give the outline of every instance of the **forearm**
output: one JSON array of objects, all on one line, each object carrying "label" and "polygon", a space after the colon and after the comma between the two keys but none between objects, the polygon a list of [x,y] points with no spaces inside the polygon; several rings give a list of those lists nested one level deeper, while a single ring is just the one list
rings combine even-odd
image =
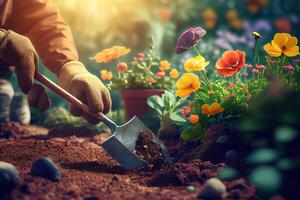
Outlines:
[{"label": "forearm", "polygon": [[12,29],[28,37],[31,41],[36,49],[44,64],[53,72],[57,74],[59,69],[66,63],[70,61],[74,61],[78,60],[78,56],[71,32],[67,24],[63,21],[54,5],[43,0],[23,0],[21,1],[15,1],[12,13]]}]

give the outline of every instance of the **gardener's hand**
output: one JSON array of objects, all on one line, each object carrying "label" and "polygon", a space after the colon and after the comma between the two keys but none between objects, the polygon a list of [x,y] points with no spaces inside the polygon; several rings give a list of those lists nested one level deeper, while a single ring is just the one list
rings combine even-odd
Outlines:
[{"label": "gardener's hand", "polygon": [[34,75],[37,70],[38,65],[37,64],[37,55],[35,49],[30,41],[27,37],[20,35],[12,31],[7,31],[0,29],[0,59],[4,61],[11,66],[15,66],[15,72],[17,76],[18,84],[20,88],[24,93],[28,94],[28,102],[30,106],[36,107],[41,111],[45,111],[50,105],[50,100],[47,95],[44,87],[38,84],[34,84]]},{"label": "gardener's hand", "polygon": [[[67,63],[59,70],[58,75],[59,82],[62,87],[84,103],[86,104],[92,113],[96,114],[100,112],[107,114],[111,107],[111,98],[108,90],[100,80],[94,75],[88,72],[82,63],[76,61],[72,61]],[[71,104],[70,103],[69,108],[71,113],[75,116],[82,116],[89,122],[94,124],[99,122],[100,120],[93,117],[82,111],[82,110]]]}]

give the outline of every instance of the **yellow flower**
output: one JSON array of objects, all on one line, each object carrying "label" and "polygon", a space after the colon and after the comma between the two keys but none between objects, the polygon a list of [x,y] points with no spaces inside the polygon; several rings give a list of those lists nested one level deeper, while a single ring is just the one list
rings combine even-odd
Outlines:
[{"label": "yellow flower", "polygon": [[197,75],[190,73],[184,73],[177,82],[176,85],[177,89],[176,96],[183,97],[189,96],[189,95],[197,90],[201,85],[201,84]]},{"label": "yellow flower", "polygon": [[172,69],[169,74],[171,78],[175,79],[179,76],[179,72],[175,69]]},{"label": "yellow flower", "polygon": [[187,71],[199,71],[204,70],[204,69],[209,63],[209,61],[206,62],[205,58],[199,55],[200,56],[197,56],[193,58],[188,59],[184,64],[184,69]]},{"label": "yellow flower", "polygon": [[113,76],[112,74],[113,73],[107,70],[102,70],[100,71],[101,75],[101,78],[104,80],[111,80]]},{"label": "yellow flower", "polygon": [[291,57],[299,55],[299,48],[297,45],[298,41],[296,37],[292,37],[290,34],[286,33],[276,33],[271,43],[264,45],[264,49],[268,54],[269,55],[273,57],[278,57],[282,55],[283,54],[288,57]]},{"label": "yellow flower", "polygon": [[169,69],[170,69],[171,64],[166,60],[162,61],[160,63],[160,71],[164,71],[163,72]]},{"label": "yellow flower", "polygon": [[222,107],[221,106],[218,102],[215,102],[211,104],[212,105],[206,104],[202,105],[201,110],[202,114],[206,114],[210,116],[211,116],[224,111],[224,108]]},{"label": "yellow flower", "polygon": [[106,49],[103,50],[98,53],[93,57],[90,59],[94,60],[98,63],[107,63],[111,62],[111,61],[129,53],[131,50],[131,49],[120,46],[113,46],[112,48]]}]

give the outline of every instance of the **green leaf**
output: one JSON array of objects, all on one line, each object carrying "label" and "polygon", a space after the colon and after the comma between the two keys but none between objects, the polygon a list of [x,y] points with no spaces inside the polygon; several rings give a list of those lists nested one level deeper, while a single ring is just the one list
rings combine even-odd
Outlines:
[{"label": "green leaf", "polygon": [[176,99],[173,93],[170,92],[166,90],[164,94],[162,96],[163,103],[165,108],[167,111],[171,111],[172,107],[175,105]]},{"label": "green leaf", "polygon": [[253,165],[262,164],[267,164],[272,162],[276,160],[278,156],[277,153],[277,152],[272,149],[266,148],[260,148],[249,155],[246,159],[247,162]]},{"label": "green leaf", "polygon": [[178,114],[176,113],[171,113],[170,116],[171,121],[176,124],[179,125],[184,125],[186,122],[186,120]]},{"label": "green leaf", "polygon": [[256,186],[258,193],[264,197],[268,197],[272,195],[277,192],[277,191],[280,187],[282,182],[282,176],[278,170],[276,168],[268,166],[261,166],[263,167],[258,167],[253,170],[250,174],[249,177],[249,181]]},{"label": "green leaf", "polygon": [[190,126],[184,129],[181,133],[181,138],[186,141],[191,141],[201,139],[203,139],[204,135],[204,131],[202,127],[200,127],[202,126],[198,124],[196,125]]},{"label": "green leaf", "polygon": [[152,108],[157,111],[160,115],[162,115],[163,103],[162,99],[160,99],[162,98],[156,95],[152,96],[147,99],[147,104]]}]

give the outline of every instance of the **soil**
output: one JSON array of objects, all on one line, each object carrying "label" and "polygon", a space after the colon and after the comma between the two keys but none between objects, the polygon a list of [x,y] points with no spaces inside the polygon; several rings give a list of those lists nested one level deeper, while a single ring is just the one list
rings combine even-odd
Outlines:
[{"label": "soil", "polygon": [[[92,142],[95,139],[88,139],[74,136],[62,137],[58,134],[57,137],[32,137],[32,126],[23,126],[13,123],[1,124],[0,134],[3,134],[3,127],[10,127],[9,131],[13,131],[15,136],[8,139],[4,138],[0,138],[0,160],[8,162],[16,166],[20,173],[20,182],[18,186],[11,194],[11,199],[82,199],[86,200],[90,199],[153,199],[157,200],[166,199],[196,199],[201,190],[203,183],[210,178],[216,176],[217,170],[225,166],[221,163],[213,164],[207,161],[193,160],[183,163],[177,163],[163,166],[162,168],[151,171],[126,171],[117,163],[98,145]],[[30,171],[33,162],[43,156],[49,157],[61,168],[62,178],[60,182],[52,182],[44,178],[31,176]],[[227,190],[227,199],[257,199],[255,192],[255,188],[247,183],[243,178],[238,181],[226,182]],[[151,148],[151,143],[142,144],[145,138],[144,136],[139,139],[139,148],[144,145]],[[195,187],[195,192],[188,191],[185,187],[191,185]],[[153,155],[150,155],[150,161],[154,163],[158,162]],[[177,151],[182,151],[182,149],[177,149]]]},{"label": "soil", "polygon": [[137,156],[144,160],[151,166],[148,167],[152,170],[155,170],[160,168],[167,164],[165,160],[161,150],[160,145],[157,144],[153,142],[153,137],[152,139],[151,133],[147,133],[141,132],[136,143],[136,148],[134,152]]}]

